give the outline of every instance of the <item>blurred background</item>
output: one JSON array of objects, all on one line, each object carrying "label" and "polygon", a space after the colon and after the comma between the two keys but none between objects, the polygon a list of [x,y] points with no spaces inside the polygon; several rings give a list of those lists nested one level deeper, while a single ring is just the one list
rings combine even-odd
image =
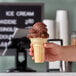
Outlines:
[{"label": "blurred background", "polygon": [[[69,30],[70,28],[70,33],[68,34],[71,34],[71,32],[76,30],[76,0],[0,0],[0,3],[7,3],[5,2],[10,3],[10,2],[13,3],[13,2],[20,3],[44,3],[44,19],[51,19],[55,20],[56,16],[56,10],[60,9],[61,10],[68,10],[69,12],[69,24],[70,22],[69,27],[70,27]],[[15,67],[15,61],[14,56],[0,56],[0,72],[5,72],[12,67]],[[39,64],[35,64],[32,60],[30,56],[28,55],[27,59],[28,57],[27,61],[28,60],[27,62],[29,67],[36,70],[36,71],[41,72],[46,72],[47,68],[47,63]],[[76,72],[76,62],[73,62],[72,65],[72,72]]]}]

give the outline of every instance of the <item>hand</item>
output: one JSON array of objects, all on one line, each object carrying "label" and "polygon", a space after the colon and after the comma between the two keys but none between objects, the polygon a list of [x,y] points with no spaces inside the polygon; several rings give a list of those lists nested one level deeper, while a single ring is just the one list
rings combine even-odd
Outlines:
[{"label": "hand", "polygon": [[[62,47],[59,45],[52,43],[46,43],[44,44],[45,52],[45,61],[56,61],[61,60],[61,53]],[[32,59],[34,59],[34,51],[32,43],[31,46],[30,50],[29,55],[33,56]]]}]

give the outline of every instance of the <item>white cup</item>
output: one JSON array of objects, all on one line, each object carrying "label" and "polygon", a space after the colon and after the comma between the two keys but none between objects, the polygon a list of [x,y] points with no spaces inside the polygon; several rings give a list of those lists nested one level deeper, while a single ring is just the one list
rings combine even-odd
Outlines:
[{"label": "white cup", "polygon": [[56,15],[56,38],[64,39],[63,40],[63,45],[68,45],[69,35],[69,31],[68,18],[68,14],[67,10],[57,10]]},{"label": "white cup", "polygon": [[50,19],[44,19],[43,22],[46,26],[47,25],[48,32],[49,36],[49,39],[54,39],[55,37],[55,28],[56,30],[55,25],[55,21]]}]

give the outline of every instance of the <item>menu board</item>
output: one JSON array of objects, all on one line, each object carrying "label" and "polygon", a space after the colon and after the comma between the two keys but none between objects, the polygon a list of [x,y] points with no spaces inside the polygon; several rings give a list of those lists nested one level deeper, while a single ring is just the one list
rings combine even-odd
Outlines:
[{"label": "menu board", "polygon": [[43,15],[42,10],[43,12],[43,4],[39,3],[1,3],[0,6],[0,49],[2,49],[6,47],[10,44],[11,38],[13,38],[15,33],[17,30],[17,29],[31,27],[34,23],[42,20]]}]

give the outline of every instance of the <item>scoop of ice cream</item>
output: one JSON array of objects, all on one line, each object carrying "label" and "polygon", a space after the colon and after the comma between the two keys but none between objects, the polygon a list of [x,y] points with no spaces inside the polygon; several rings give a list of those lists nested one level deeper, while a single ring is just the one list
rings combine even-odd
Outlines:
[{"label": "scoop of ice cream", "polygon": [[47,32],[47,30],[46,25],[41,22],[36,22],[38,23],[35,23],[31,29],[29,31],[29,38],[48,38],[49,36]]}]

